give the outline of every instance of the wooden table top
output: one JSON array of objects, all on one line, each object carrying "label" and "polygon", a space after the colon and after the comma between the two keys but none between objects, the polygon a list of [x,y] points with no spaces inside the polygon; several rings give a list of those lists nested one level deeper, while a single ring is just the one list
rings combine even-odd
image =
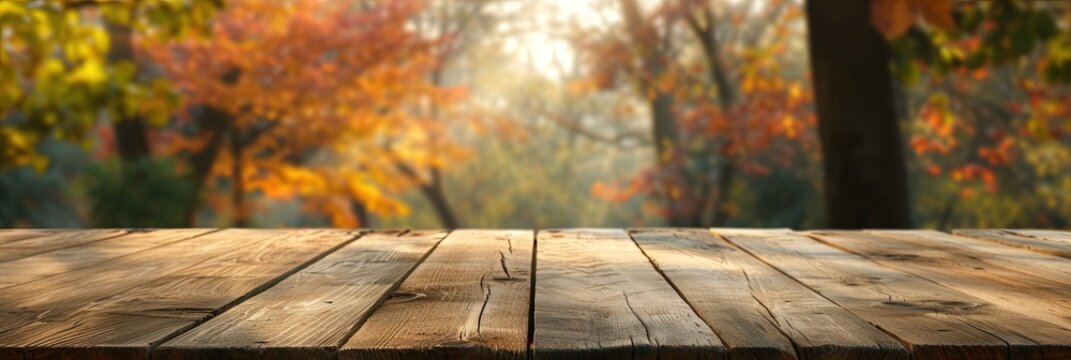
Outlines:
[{"label": "wooden table top", "polygon": [[759,359],[954,359],[1071,359],[1071,233],[1045,230],[960,230],[950,234],[933,231],[814,231],[719,229],[430,230],[382,231],[327,229],[273,230],[230,229],[106,230],[0,229],[0,359],[181,359],[258,358],[345,359],[524,359],[528,358]]}]

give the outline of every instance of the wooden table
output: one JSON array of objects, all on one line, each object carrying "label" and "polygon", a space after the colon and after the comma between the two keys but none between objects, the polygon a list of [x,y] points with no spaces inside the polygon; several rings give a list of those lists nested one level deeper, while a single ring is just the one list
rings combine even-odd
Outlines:
[{"label": "wooden table", "polygon": [[153,230],[18,230],[0,230],[0,358],[131,359],[307,358],[328,359],[522,359],[526,358],[805,359],[968,359],[1071,359],[1071,233],[1039,230],[959,230],[954,235],[933,231],[813,231],[718,229],[613,229],[412,231],[197,229]]}]

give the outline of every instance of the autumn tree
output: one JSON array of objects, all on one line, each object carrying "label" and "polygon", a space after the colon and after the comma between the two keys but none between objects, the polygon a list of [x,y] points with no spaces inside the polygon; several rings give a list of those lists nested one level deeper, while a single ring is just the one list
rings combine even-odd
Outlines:
[{"label": "autumn tree", "polygon": [[[486,30],[494,19],[485,11],[488,4],[481,2],[429,1],[427,5],[412,21],[417,35],[432,42],[430,52],[435,64],[427,75],[430,84],[437,87],[447,87],[451,81],[448,75],[451,63],[480,40],[481,32]],[[421,166],[399,161],[397,166],[401,173],[417,184],[417,188],[432,207],[441,225],[446,228],[461,228],[462,221],[448,199],[442,166]],[[463,114],[449,113],[438,104],[432,103],[423,109],[426,113],[422,115],[441,122],[446,122],[447,117],[469,117]],[[441,136],[435,136],[429,139],[429,146],[433,147],[440,142],[452,147],[449,141],[442,141]]]},{"label": "autumn tree", "polygon": [[806,4],[815,103],[819,126],[824,174],[824,193],[828,224],[835,228],[903,228],[911,226],[911,213],[902,140],[894,106],[889,50],[881,34],[870,24],[871,5],[878,2],[854,1],[809,0]]},{"label": "autumn tree", "polygon": [[1067,152],[1071,130],[1067,126],[1071,61],[1071,25],[1065,20],[1071,12],[1071,5],[1061,2],[992,1],[982,3],[944,4],[937,9],[946,19],[924,16],[925,22],[917,22],[909,9],[889,8],[874,14],[882,23],[875,24],[892,39],[894,76],[903,84],[903,115],[911,120],[909,145],[915,155],[914,168],[926,177],[920,180],[919,210],[929,226],[944,228],[951,226],[1066,226],[1071,203],[1067,195],[1071,189],[1071,175],[1066,171],[1071,165],[1071,153]]},{"label": "autumn tree", "polygon": [[146,51],[182,89],[186,106],[192,111],[185,121],[194,137],[179,137],[171,151],[188,154],[198,187],[215,174],[227,178],[234,226],[250,225],[249,192],[280,199],[300,196],[307,208],[328,215],[336,226],[357,226],[360,222],[354,200],[369,212],[382,215],[404,214],[408,208],[389,194],[418,185],[396,166],[399,161],[422,168],[437,168],[464,151],[435,137],[446,126],[425,115],[429,106],[441,106],[463,95],[463,91],[438,87],[428,81],[428,75],[437,65],[432,51],[437,40],[419,37],[409,26],[410,19],[424,8],[423,1],[385,1],[359,2],[300,0],[283,3],[260,0],[235,0],[212,23],[211,38],[165,43],[146,43]]},{"label": "autumn tree", "polygon": [[134,2],[98,1],[29,0],[0,2],[0,35],[4,39],[0,48],[0,146],[0,168],[28,165],[44,168],[48,160],[36,151],[36,146],[47,138],[81,142],[102,111],[114,120],[144,115],[160,123],[167,117],[169,92],[165,83],[141,83],[135,80],[137,69],[130,59],[122,56],[123,39],[110,39],[108,30],[101,26],[99,20],[156,36],[178,37],[204,23],[221,4],[218,0],[192,0],[180,2],[161,0],[150,0]]},{"label": "autumn tree", "polygon": [[74,142],[87,149],[94,144],[93,128],[103,119],[113,130],[104,136],[107,147],[114,144],[123,162],[122,166],[114,166],[108,161],[100,165],[102,172],[86,186],[95,226],[119,226],[178,225],[166,216],[157,216],[159,212],[168,213],[180,204],[185,194],[170,196],[161,203],[141,202],[128,200],[157,197],[182,189],[149,182],[177,177],[172,168],[150,156],[149,128],[166,124],[177,97],[166,81],[144,77],[144,67],[136,62],[131,51],[131,34],[163,39],[178,38],[199,30],[222,4],[219,0],[74,1],[34,0],[30,1],[7,1],[0,3],[0,85],[0,144],[4,149],[0,157],[0,170],[20,171],[14,167],[33,165],[40,176],[46,176],[49,160],[42,148],[58,142]]},{"label": "autumn tree", "polygon": [[[1056,23],[1051,14],[1013,0],[1002,0],[956,8],[953,1],[875,0],[847,5],[839,2],[810,1],[808,8],[816,97],[823,143],[827,204],[831,225],[835,227],[908,227],[911,223],[901,138],[895,115],[890,65],[905,79],[918,69],[909,59],[915,57],[939,73],[956,68],[979,69],[1013,61],[1028,55],[1038,43],[1059,49],[1068,47],[1067,40],[1054,39]],[[923,113],[926,123],[942,137],[949,137],[956,125],[941,109],[949,102],[936,97]],[[1066,78],[1070,57],[1058,55],[1038,64],[1038,70],[1049,77]],[[998,132],[992,136],[1002,143],[996,147],[980,147],[977,154],[992,165],[1006,161],[1007,140]],[[993,172],[985,166],[973,165],[952,171],[956,178],[981,179],[993,188]],[[911,142],[914,150],[921,155],[933,149],[946,154],[950,147],[922,137],[914,137]],[[889,39],[907,38],[898,41],[896,57],[889,57],[890,50],[880,34]],[[934,175],[942,172],[942,167],[934,165],[927,170]],[[845,48],[850,48],[854,56],[843,56]]]},{"label": "autumn tree", "polygon": [[786,1],[772,1],[757,9],[752,2],[670,1],[657,3],[651,10],[645,10],[642,3],[632,0],[622,0],[618,2],[621,17],[620,31],[591,36],[586,33],[577,42],[591,70],[589,79],[578,87],[585,89],[610,89],[622,84],[632,86],[636,95],[643,99],[650,117],[650,145],[654,151],[656,166],[626,186],[606,186],[598,183],[594,190],[620,200],[643,192],[660,198],[663,205],[662,215],[672,226],[717,226],[725,224],[736,212],[733,195],[740,177],[768,173],[771,166],[791,162],[789,153],[773,149],[806,146],[807,138],[811,117],[802,74],[791,75],[778,61],[792,46],[792,33],[799,31],[799,7]]}]

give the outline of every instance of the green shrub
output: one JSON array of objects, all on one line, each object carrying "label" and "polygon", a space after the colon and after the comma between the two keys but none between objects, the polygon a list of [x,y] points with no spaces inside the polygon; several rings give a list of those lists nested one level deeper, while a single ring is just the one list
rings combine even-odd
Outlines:
[{"label": "green shrub", "polygon": [[144,159],[138,161],[121,163],[112,159],[90,169],[86,176],[86,189],[89,206],[91,224],[96,227],[180,227],[185,225],[186,209],[192,202],[193,188],[187,177],[177,171],[174,160]]}]

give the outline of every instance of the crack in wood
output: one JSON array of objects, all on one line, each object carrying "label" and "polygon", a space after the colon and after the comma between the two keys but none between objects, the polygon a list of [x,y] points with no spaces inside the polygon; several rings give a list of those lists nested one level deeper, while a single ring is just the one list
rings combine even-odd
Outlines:
[{"label": "crack in wood", "polygon": [[[1032,263],[1013,268],[1007,262],[1025,260],[995,256],[986,249],[954,248],[956,239],[946,235],[947,244],[914,244],[930,250],[917,253],[896,243],[846,243],[858,232],[778,235],[768,234],[721,236],[718,244],[692,240],[691,230],[641,230],[648,238],[631,240],[645,257],[630,259],[632,248],[621,245],[621,253],[607,252],[620,235],[597,231],[548,231],[542,237],[550,250],[538,256],[550,269],[537,274],[536,241],[520,235],[474,233],[463,251],[443,250],[447,260],[424,263],[440,244],[441,236],[408,268],[390,268],[404,273],[388,284],[376,282],[376,298],[369,301],[369,314],[386,309],[429,308],[436,316],[413,316],[412,326],[441,322],[438,314],[454,314],[448,327],[412,330],[400,343],[412,347],[346,347],[367,318],[342,321],[318,313],[307,322],[322,322],[339,329],[343,341],[331,344],[284,340],[261,332],[241,344],[247,348],[207,349],[206,355],[232,350],[257,352],[262,355],[275,351],[300,351],[313,357],[350,359],[379,351],[400,351],[399,359],[421,355],[460,358],[509,354],[519,357],[586,355],[612,353],[614,358],[684,357],[685,352],[704,358],[722,354],[721,344],[702,343],[725,335],[733,357],[777,352],[783,358],[821,356],[828,354],[907,355],[961,354],[1007,358],[1037,354],[1064,354],[1071,343],[1064,330],[1019,314],[1025,311],[1045,311],[1045,307],[1013,302],[1033,295],[1062,309],[1066,297],[1058,285],[1070,269],[1059,263],[1039,262],[1036,266],[1057,275],[1048,277]],[[160,345],[229,316],[252,316],[275,323],[279,318],[236,308],[251,299],[267,299],[271,289],[290,289],[281,283],[305,274],[328,278],[332,271],[356,270],[361,262],[339,259],[329,269],[312,267],[356,240],[352,238],[320,249],[285,268],[271,268],[271,276],[253,275],[248,264],[274,259],[259,252],[223,247],[199,250],[222,267],[240,269],[233,277],[164,267],[165,271],[184,275],[158,284],[135,286],[136,292],[118,286],[157,274],[116,271],[117,285],[76,281],[39,280],[88,294],[105,285],[115,287],[111,293],[75,298],[82,308],[47,307],[16,298],[6,287],[3,301],[12,304],[0,311],[0,318],[23,325],[0,329],[0,338],[27,338],[22,345],[0,344],[0,358],[66,355],[63,351],[116,354],[109,351],[141,351],[150,357],[166,358],[200,348]],[[964,279],[993,275],[1001,281],[1023,274],[1032,278],[1027,294],[1005,292],[1007,299],[994,300],[974,292],[991,291],[998,281],[954,282],[952,277],[935,278],[946,266],[959,268]],[[242,286],[240,292],[228,290],[227,299],[209,302],[156,296],[147,291],[172,292],[191,287],[226,283],[221,278]],[[292,294],[308,301],[280,302],[280,309],[296,303],[339,309],[346,299],[312,291],[305,283]],[[702,310],[752,326],[745,329],[775,340],[778,330],[789,342],[747,342],[719,317],[705,317]],[[536,316],[553,316],[564,329],[536,345]],[[438,266],[439,271],[419,283],[438,287],[412,286],[400,292],[398,287],[418,266]],[[113,346],[115,328],[142,342],[130,347]],[[687,311],[666,312],[677,295],[698,318],[684,322]],[[837,327],[854,336],[831,337],[815,330]],[[540,312],[536,312],[536,275],[550,292],[540,294]],[[169,265],[181,258],[170,251],[151,266]],[[463,266],[458,260],[478,259],[478,265],[468,265],[462,278],[452,272]],[[584,332],[575,332],[585,320],[608,320]],[[636,343],[638,329],[628,318],[629,313],[640,323],[647,340]],[[1041,236],[1004,231],[995,234],[1042,240]],[[705,324],[715,331],[681,341]],[[140,255],[110,259],[116,263],[155,254],[147,250]],[[151,324],[172,324],[189,320],[187,326],[160,329]],[[111,326],[112,318],[136,324],[122,329]],[[425,234],[430,232],[379,231],[379,235]],[[593,289],[594,295],[563,300],[579,291]],[[864,330],[887,337],[889,341],[874,341]],[[554,322],[540,323],[540,331],[553,330]],[[612,296],[620,290],[627,310]],[[488,322],[489,338],[482,338],[482,323]],[[73,344],[84,336],[102,341]],[[444,281],[441,272],[465,281]],[[285,250],[285,259],[296,259],[296,251]],[[34,332],[49,335],[31,339],[23,335]],[[139,229],[129,229],[124,236],[139,236]],[[227,241],[252,241],[252,234]],[[526,298],[528,307],[509,308]],[[388,316],[410,315],[404,311],[390,311]],[[511,237],[521,239],[515,254]],[[197,271],[207,260],[188,265]],[[583,337],[612,331],[614,336]],[[649,276],[648,263],[661,277]],[[725,299],[739,301],[739,305],[727,306]],[[752,262],[740,263],[731,252]],[[111,242],[91,242],[96,249]],[[50,279],[68,278],[72,275],[55,274]],[[953,291],[964,286],[967,297]],[[867,326],[854,326],[847,316]],[[481,293],[471,286],[477,278]],[[40,290],[24,297],[41,297]],[[231,259],[230,253],[250,255]],[[187,239],[220,231],[214,229]],[[379,259],[378,253],[361,253]],[[992,253],[1008,256],[999,248]],[[510,351],[503,344],[516,344]]]},{"label": "crack in wood", "polygon": [[635,310],[630,301],[627,293],[622,289],[622,294],[624,298],[626,304],[629,309],[637,320],[639,321],[643,328],[647,339],[649,344],[653,344],[654,342],[651,338],[650,330],[646,322],[640,317],[639,313]]},{"label": "crack in wood", "polygon": [[504,255],[505,254],[500,251],[499,250],[500,258],[500,265],[502,269],[506,276],[507,280],[512,280],[512,277],[510,273],[506,264],[506,260]]},{"label": "crack in wood", "polygon": [[480,311],[478,315],[476,332],[478,337],[482,338],[481,328],[484,315],[487,305],[489,302],[491,294],[491,290],[490,287],[484,284],[485,275],[481,276],[480,283],[481,288],[484,289],[485,294],[483,303],[482,303]]}]

